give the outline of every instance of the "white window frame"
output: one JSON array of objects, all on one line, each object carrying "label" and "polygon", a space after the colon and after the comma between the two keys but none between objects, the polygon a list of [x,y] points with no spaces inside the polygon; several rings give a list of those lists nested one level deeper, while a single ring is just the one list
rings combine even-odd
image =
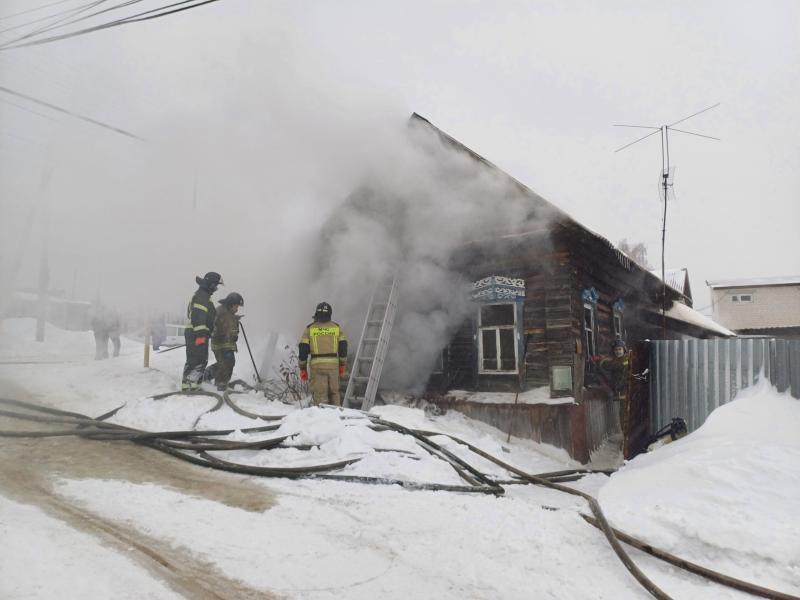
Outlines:
[{"label": "white window frame", "polygon": [[587,332],[589,331],[586,326],[584,315],[582,312],[581,316],[581,328],[582,326],[584,344],[586,347],[586,359],[590,360],[592,356],[596,354],[597,343],[596,320],[596,308],[594,304],[587,302],[583,302],[583,310],[589,309],[591,316],[591,325],[592,343],[593,347],[589,347]]},{"label": "white window frame", "polygon": [[[478,310],[478,370],[479,374],[495,375],[519,374],[519,336],[517,330],[517,308],[515,302],[496,302],[479,305]],[[484,369],[483,348],[483,331],[494,330],[497,350],[497,362],[498,366],[502,364],[502,357],[500,341],[500,330],[512,330],[514,339],[514,370],[490,370]],[[495,325],[483,327],[482,323],[482,308],[489,306],[495,306],[498,305],[512,305],[514,321],[512,325]]]},{"label": "white window frame", "polygon": [[[754,293],[740,293],[738,294],[731,294],[731,303],[741,304],[754,303]],[[744,299],[746,296],[747,300]]]}]

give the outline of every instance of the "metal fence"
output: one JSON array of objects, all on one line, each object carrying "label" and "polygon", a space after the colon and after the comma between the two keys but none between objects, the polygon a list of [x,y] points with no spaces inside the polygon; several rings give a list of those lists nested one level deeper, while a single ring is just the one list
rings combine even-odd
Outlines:
[{"label": "metal fence", "polygon": [[674,417],[684,417],[690,432],[700,427],[715,408],[732,400],[738,391],[750,386],[766,376],[780,392],[789,390],[795,398],[800,398],[800,340],[786,340],[770,338],[735,338],[737,339],[681,340],[655,341],[650,343],[650,433],[654,433]]}]

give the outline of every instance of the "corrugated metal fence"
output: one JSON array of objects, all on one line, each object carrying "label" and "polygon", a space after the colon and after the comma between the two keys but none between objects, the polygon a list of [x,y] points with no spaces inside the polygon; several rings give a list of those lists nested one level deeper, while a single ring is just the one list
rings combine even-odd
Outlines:
[{"label": "corrugated metal fence", "polygon": [[770,338],[734,338],[736,339],[682,340],[655,341],[650,343],[650,433],[654,433],[674,417],[682,417],[686,420],[689,432],[697,429],[715,408],[732,400],[739,390],[751,386],[762,377],[768,378],[781,392],[789,390],[795,398],[800,398],[800,340],[786,340]]}]

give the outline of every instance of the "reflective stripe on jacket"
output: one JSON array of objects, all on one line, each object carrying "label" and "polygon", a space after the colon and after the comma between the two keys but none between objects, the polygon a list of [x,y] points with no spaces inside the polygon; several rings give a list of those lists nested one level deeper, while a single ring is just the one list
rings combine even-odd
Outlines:
[{"label": "reflective stripe on jacket", "polygon": [[299,342],[299,367],[304,369],[309,361],[312,365],[329,363],[344,365],[347,361],[347,338],[339,325],[334,321],[322,322],[315,321],[307,326]]},{"label": "reflective stripe on jacket", "polygon": [[216,310],[214,306],[209,293],[203,289],[198,289],[193,296],[187,307],[187,317],[191,323],[186,328],[187,333],[192,333],[196,336],[210,336],[213,331],[216,314]]}]

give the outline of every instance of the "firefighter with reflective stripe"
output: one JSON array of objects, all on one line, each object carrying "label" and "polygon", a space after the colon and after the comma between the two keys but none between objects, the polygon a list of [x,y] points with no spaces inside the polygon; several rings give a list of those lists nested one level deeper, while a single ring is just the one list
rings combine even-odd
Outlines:
[{"label": "firefighter with reflective stripe", "polygon": [[314,404],[326,403],[341,406],[340,387],[340,380],[345,374],[347,359],[347,339],[339,324],[332,320],[332,306],[326,302],[321,302],[316,308],[313,322],[306,327],[299,343],[299,358],[300,378],[304,381],[308,380],[310,367],[310,385]]},{"label": "firefighter with reflective stripe", "polygon": [[212,370],[217,389],[221,391],[226,389],[230,381],[235,364],[235,354],[238,350],[237,343],[240,329],[238,311],[243,304],[243,296],[233,291],[220,301],[217,311],[215,323],[211,340],[211,347],[217,362],[208,370]]},{"label": "firefighter with reflective stripe", "polygon": [[186,360],[182,381],[182,390],[188,390],[199,389],[208,360],[208,342],[213,330],[216,314],[216,310],[210,297],[216,290],[218,286],[223,284],[222,278],[217,272],[208,272],[203,278],[195,277],[198,288],[189,303],[187,309],[187,317],[191,323],[185,328]]}]

